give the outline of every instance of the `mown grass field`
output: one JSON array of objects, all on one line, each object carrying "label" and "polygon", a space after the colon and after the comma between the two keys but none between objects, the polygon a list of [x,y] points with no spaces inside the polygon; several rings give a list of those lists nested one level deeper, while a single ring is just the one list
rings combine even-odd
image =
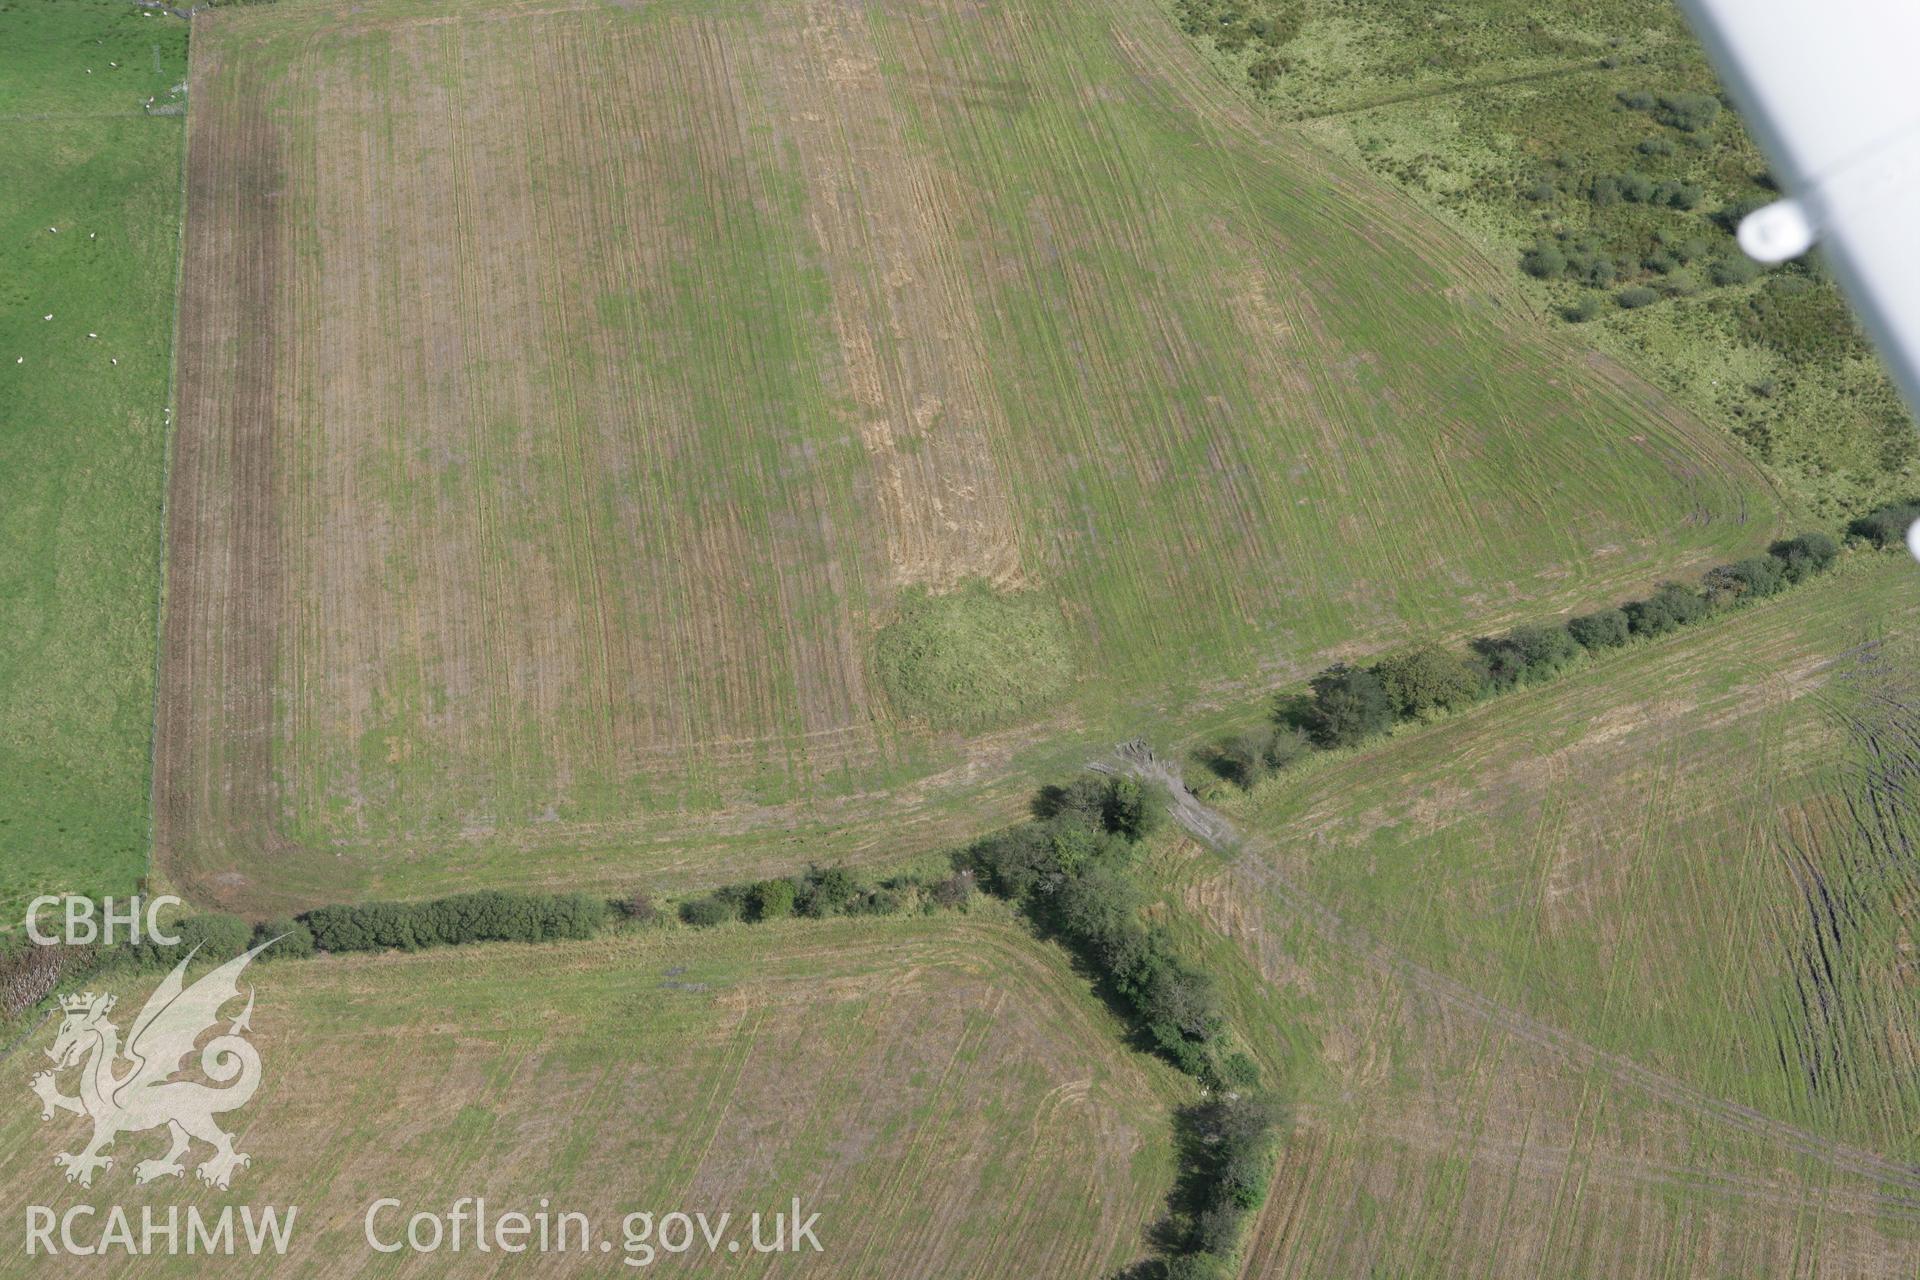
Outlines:
[{"label": "mown grass field", "polygon": [[0,250],[0,542],[8,551],[0,563],[0,917],[13,924],[34,892],[125,893],[145,867],[166,406],[178,245],[183,118],[146,116],[141,103],[185,79],[185,23],[148,17],[110,0],[15,0],[0,13]]},{"label": "mown grass field", "polygon": [[1914,938],[1913,811],[1913,564],[1893,555],[1862,558],[1783,599],[1599,661],[1559,680],[1276,778],[1230,808],[1248,840],[1234,859],[1187,849],[1162,859],[1182,936],[1228,974],[1237,1020],[1302,1100],[1278,1190],[1254,1242],[1252,1275],[1306,1275],[1911,1276],[1920,1264],[1920,1155],[1913,1029],[1920,1021]]},{"label": "mown grass field", "polygon": [[[1783,525],[1778,499],[1735,447],[1613,364],[1546,334],[1473,250],[1352,166],[1305,147],[1230,98],[1153,5],[434,4],[386,0],[223,9],[197,19],[173,563],[160,718],[159,852],[166,871],[198,895],[248,906],[482,883],[732,879],[808,856],[898,857],[1014,812],[1036,773],[1165,716],[1294,677],[1329,652],[1410,633],[1460,632],[1630,590],[1665,572],[1761,545]],[[1073,676],[1021,685],[991,725],[923,723],[882,696],[874,644],[910,588],[948,589],[973,579],[1050,602]]]},{"label": "mown grass field", "polygon": [[[65,1185],[50,1155],[71,1147],[79,1122],[41,1124],[27,1094],[0,1119],[0,1200],[15,1224],[28,1204],[106,1203],[167,1205],[298,1204],[297,1245],[284,1259],[35,1260],[40,1273],[212,1276],[568,1275],[624,1273],[619,1255],[380,1257],[362,1243],[365,1207],[383,1195],[441,1213],[460,1195],[485,1196],[496,1214],[539,1203],[586,1212],[604,1237],[631,1211],[783,1212],[796,1195],[819,1217],[820,1255],[658,1259],[658,1268],[691,1273],[962,1277],[1107,1274],[1147,1252],[1142,1233],[1161,1214],[1172,1179],[1171,1112],[1189,1088],[1162,1064],[1124,1048],[1117,1026],[1059,954],[1005,921],[949,917],[890,922],[800,922],[700,933],[653,931],[558,947],[503,946],[255,966],[255,1036],[267,1074],[254,1102],[234,1116],[237,1148],[255,1157],[224,1196],[191,1181],[135,1188],[130,1168],[157,1136],[124,1138],[90,1194]],[[12,1074],[27,1073],[53,1034],[48,1026],[5,1063]],[[121,1012],[137,1009],[145,985],[128,988]]]},{"label": "mown grass field", "polygon": [[[1236,90],[1252,94],[1248,65],[1275,56],[1285,67],[1256,95],[1276,119],[1355,159],[1467,233],[1537,301],[1542,326],[1562,325],[1561,312],[1584,301],[1594,309],[1584,338],[1635,362],[1695,411],[1733,435],[1799,501],[1833,519],[1913,493],[1920,471],[1920,434],[1816,257],[1742,281],[1716,278],[1716,263],[1739,259],[1731,232],[1740,212],[1779,197],[1766,163],[1734,112],[1723,109],[1701,129],[1674,128],[1623,98],[1719,94],[1722,89],[1678,7],[1666,0],[1603,0],[1574,7],[1531,0],[1475,0],[1441,9],[1412,0],[1166,0],[1169,12],[1276,13],[1294,20],[1276,52],[1254,42],[1223,55],[1209,38],[1200,43]],[[1524,280],[1517,267],[1524,249],[1559,234],[1591,240],[1620,267],[1605,279]],[[1597,176],[1626,174],[1691,185],[1697,198],[1687,209],[1619,199],[1596,204],[1589,185]],[[1618,305],[1623,290],[1649,288],[1654,299],[1632,310]]]}]

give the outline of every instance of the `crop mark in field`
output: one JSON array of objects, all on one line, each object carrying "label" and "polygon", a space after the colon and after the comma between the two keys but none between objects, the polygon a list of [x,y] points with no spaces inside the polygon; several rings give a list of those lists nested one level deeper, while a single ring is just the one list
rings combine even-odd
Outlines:
[{"label": "crop mark in field", "polygon": [[963,203],[959,187],[906,136],[862,10],[831,0],[810,0],[772,75],[809,193],[809,222],[832,286],[831,318],[859,436],[874,466],[895,582],[946,588],[975,576],[1007,589],[1024,585],[1017,525],[994,455],[993,439],[1006,432],[986,377],[987,359],[963,263],[955,252],[951,212]]},{"label": "crop mark in field", "polygon": [[1303,891],[1269,859],[1261,856],[1263,841],[1246,838],[1230,820],[1191,794],[1177,770],[1138,742],[1120,748],[1120,770],[1166,787],[1174,798],[1172,813],[1177,823],[1204,844],[1231,858],[1230,873],[1248,889],[1263,894],[1297,917],[1325,941],[1375,967],[1393,974],[1414,988],[1538,1048],[1548,1050],[1584,1068],[1598,1070],[1662,1102],[1745,1133],[1775,1141],[1784,1148],[1869,1180],[1901,1189],[1905,1206],[1920,1210],[1920,1170],[1876,1153],[1781,1122],[1751,1107],[1718,1099],[1691,1085],[1596,1046],[1417,963]]},{"label": "crop mark in field", "polygon": [[[282,580],[281,526],[275,485],[281,235],[277,199],[284,181],[281,134],[258,102],[268,92],[240,67],[215,62],[203,72],[240,81],[233,91],[200,103],[198,113],[221,113],[215,132],[225,145],[190,147],[188,185],[206,201],[187,222],[186,271],[183,279],[178,395],[183,423],[174,444],[163,668],[177,677],[163,682],[157,709],[155,775],[156,843],[163,848],[180,833],[212,825],[269,853],[279,847],[268,739]],[[228,735],[221,724],[248,725],[252,733]]]}]

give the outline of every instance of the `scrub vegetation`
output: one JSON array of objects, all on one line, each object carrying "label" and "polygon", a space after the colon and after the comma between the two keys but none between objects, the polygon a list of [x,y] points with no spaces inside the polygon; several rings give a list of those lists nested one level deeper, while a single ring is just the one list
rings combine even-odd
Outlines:
[{"label": "scrub vegetation", "polygon": [[1743,257],[1732,236],[1742,215],[1782,194],[1675,5],[1663,0],[1600,0],[1571,7],[1537,0],[1487,0],[1437,7],[1414,0],[1325,0],[1251,32],[1247,18],[1261,9],[1253,0],[1164,0],[1229,81],[1277,120],[1363,164],[1463,231],[1526,286],[1540,325],[1580,324],[1582,339],[1627,358],[1742,444],[1805,511],[1830,519],[1909,492],[1920,474],[1920,435],[1817,255],[1768,270]]}]

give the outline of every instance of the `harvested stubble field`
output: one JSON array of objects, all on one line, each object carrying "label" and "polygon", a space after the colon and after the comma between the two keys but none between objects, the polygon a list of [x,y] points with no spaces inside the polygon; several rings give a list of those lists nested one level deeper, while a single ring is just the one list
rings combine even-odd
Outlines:
[{"label": "harvested stubble field", "polygon": [[[164,1134],[124,1136],[91,1194],[126,1206],[137,1225],[140,1205],[298,1204],[296,1247],[283,1259],[36,1259],[35,1273],[306,1277],[638,1274],[602,1254],[379,1256],[362,1242],[362,1215],[382,1195],[440,1214],[460,1195],[486,1196],[492,1215],[539,1206],[582,1211],[617,1247],[627,1212],[732,1211],[743,1238],[747,1213],[785,1211],[796,1194],[817,1214],[822,1253],[800,1259],[801,1269],[846,1277],[1104,1275],[1140,1256],[1175,1175],[1167,1133],[1189,1087],[1167,1067],[1123,1048],[1118,1026],[1056,952],[1011,924],[946,917],[908,921],[797,922],[709,932],[653,931],[558,947],[488,946],[428,953],[263,963],[250,970],[265,1080],[250,1106],[232,1116],[237,1148],[254,1156],[226,1196],[187,1181],[135,1187],[131,1167],[164,1147]],[[72,1148],[78,1120],[43,1125],[29,1106],[10,1107],[0,1125],[0,1211],[20,1223],[27,1203],[63,1206],[89,1197],[63,1184],[50,1152]],[[793,1274],[797,1261],[743,1252],[719,1259],[658,1257],[656,1266],[678,1273]],[[51,1026],[23,1045],[9,1069],[40,1056]],[[158,975],[126,988],[127,1017]]]},{"label": "harvested stubble field", "polygon": [[[159,729],[158,848],[165,872],[194,893],[248,908],[472,883],[714,881],[819,855],[896,858],[1016,809],[1033,775],[1162,713],[1293,676],[1354,637],[1464,631],[1628,591],[1663,573],[1761,545],[1780,525],[1777,498],[1734,448],[1611,363],[1553,340],[1471,249],[1361,173],[1272,128],[1231,97],[1154,5],[895,3],[288,3],[197,18],[173,550]],[[878,691],[872,641],[910,587],[949,588],[975,578],[1057,607],[1076,678],[1055,698],[968,737],[902,718]]]},{"label": "harvested stubble field", "polygon": [[1779,601],[1598,662],[1561,680],[1274,780],[1232,809],[1247,841],[1231,862],[1188,848],[1165,862],[1184,936],[1229,974],[1238,1023],[1301,1091],[1300,1124],[1289,1140],[1279,1187],[1255,1237],[1251,1275],[1912,1276],[1920,1265],[1920,1110],[1914,1028],[1920,1024],[1911,848],[1916,743],[1911,562],[1885,556]]}]

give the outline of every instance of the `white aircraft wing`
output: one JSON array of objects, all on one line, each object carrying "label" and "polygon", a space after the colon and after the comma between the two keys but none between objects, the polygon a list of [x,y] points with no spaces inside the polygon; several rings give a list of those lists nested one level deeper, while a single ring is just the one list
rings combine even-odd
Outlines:
[{"label": "white aircraft wing", "polygon": [[1680,0],[1791,198],[1754,212],[1738,231],[1742,248],[1761,261],[1781,261],[1806,251],[1817,238],[1910,404],[1920,411],[1920,0]]}]

